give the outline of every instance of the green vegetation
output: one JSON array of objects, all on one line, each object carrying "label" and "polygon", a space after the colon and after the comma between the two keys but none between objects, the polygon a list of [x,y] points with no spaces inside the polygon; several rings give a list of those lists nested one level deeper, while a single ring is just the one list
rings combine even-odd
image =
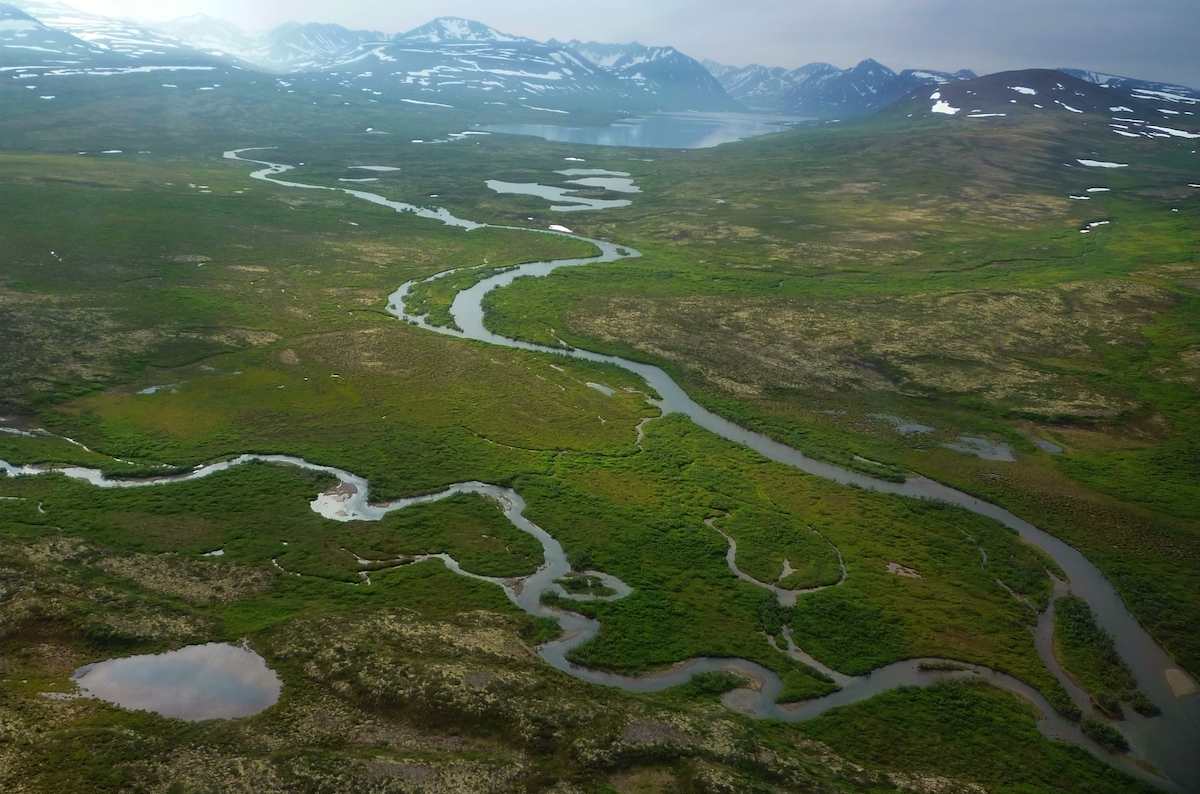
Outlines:
[{"label": "green vegetation", "polygon": [[1083,718],[1081,726],[1084,733],[1112,752],[1123,753],[1129,751],[1129,743],[1123,734],[1114,726],[1095,718],[1088,716]]},{"label": "green vegetation", "polygon": [[824,743],[853,762],[901,772],[947,775],[996,791],[1101,793],[1152,792],[1158,789],[1119,772],[1075,746],[1057,743],[1044,737],[1036,728],[1036,710],[1004,691],[979,683],[944,681],[925,688],[907,687],[889,691],[861,703],[835,709],[797,727],[803,734]]},{"label": "green vegetation", "polygon": [[[779,673],[785,701],[819,696],[835,686],[767,641],[790,626],[799,645],[825,664],[855,675],[906,657],[947,657],[1017,675],[1070,714],[1069,698],[1035,654],[1029,626],[1050,598],[1047,559],[997,523],[952,507],[851,489],[774,464],[671,415],[647,424],[640,452],[634,427],[655,414],[637,377],[614,368],[467,342],[404,325],[382,311],[398,284],[461,268],[415,288],[409,306],[442,326],[456,292],[513,263],[593,255],[584,241],[494,229],[464,232],[332,192],[292,190],[255,181],[220,151],[267,144],[298,180],[336,186],[353,161],[401,164],[371,189],[419,205],[437,199],[463,218],[542,228],[557,220],[539,198],[497,196],[483,180],[546,181],[571,148],[501,135],[432,147],[407,144],[479,121],[479,112],[351,107],[255,84],[178,100],[139,76],[123,94],[105,86],[31,115],[21,94],[4,90],[0,374],[4,415],[78,440],[0,434],[0,457],[15,463],[82,463],[126,476],[177,471],[247,452],[292,454],[368,477],[373,501],[431,492],[468,479],[511,485],[525,496],[528,516],[562,542],[576,570],[610,572],[635,588],[624,600],[562,603],[601,622],[599,636],[571,652],[572,661],[635,674],[701,655],[748,657]],[[328,522],[307,507],[330,477],[261,463],[171,486],[104,491],[60,476],[0,480],[0,534],[4,784],[38,791],[231,790],[252,778],[258,791],[360,790],[422,784],[471,790],[626,790],[639,781],[704,790],[874,790],[936,774],[1003,790],[1138,791],[1140,784],[1037,732],[1030,711],[1006,693],[969,683],[893,691],[798,727],[748,721],[715,702],[741,679],[715,673],[656,696],[595,688],[552,670],[529,651],[558,628],[520,612],[498,588],[410,558],[444,551],[480,575],[521,576],[540,564],[540,548],[486,500],[468,495],[408,508],[377,522]],[[1192,162],[1170,142],[1135,152],[1154,168],[1104,175],[1114,190],[1081,207],[1062,198],[1078,175],[1055,170],[1075,147],[1109,145],[1073,128],[917,128],[881,120],[630,162],[626,151],[589,153],[589,166],[631,169],[644,191],[629,209],[579,215],[577,232],[636,245],[644,258],[520,281],[491,295],[489,325],[505,333],[658,361],[706,405],[821,457],[889,479],[917,470],[1004,504],[1085,550],[1183,664],[1196,669],[1195,436],[1195,198],[1172,183]],[[285,680],[281,704],[245,721],[186,724],[83,700],[50,700],[78,666],[111,657],[245,637]],[[729,572],[721,529],[736,540],[741,569],[786,588],[836,585],[801,597],[793,609]],[[940,446],[964,434],[1012,444],[1019,464],[980,460]],[[935,426],[934,433],[901,435],[886,415]],[[61,153],[111,148],[154,154],[103,158]],[[585,574],[561,580],[573,592],[604,592]],[[1076,228],[1102,211],[1114,224],[1087,236]],[[1036,452],[1035,435],[1060,443],[1064,456]],[[362,136],[364,123],[394,134]]]},{"label": "green vegetation", "polygon": [[1117,652],[1111,635],[1097,624],[1089,604],[1079,596],[1069,595],[1055,600],[1054,627],[1055,653],[1063,666],[1084,688],[1099,707],[1111,717],[1122,718],[1122,701],[1130,702],[1136,710],[1146,716],[1153,716],[1161,712],[1137,687],[1137,683],[1129,667]]},{"label": "green vegetation", "polygon": [[507,267],[493,267],[484,265],[455,271],[444,277],[423,281],[413,285],[409,293],[405,298],[405,310],[410,314],[423,317],[431,325],[461,330],[454,321],[449,311],[454,299],[460,291],[466,290],[484,279],[511,268]]},{"label": "green vegetation", "polygon": [[610,596],[615,594],[616,590],[606,585],[601,578],[593,575],[572,573],[572,575],[558,579],[556,583],[562,586],[568,593],[577,594],[585,594],[597,596]]},{"label": "green vegetation", "polygon": [[[452,788],[543,787],[546,777],[564,777],[584,786],[604,780],[610,769],[631,766],[648,754],[746,781],[845,785],[796,749],[777,748],[782,764],[772,772],[753,761],[772,741],[720,706],[699,712],[674,696],[639,697],[591,687],[547,668],[519,640],[531,622],[496,587],[451,574],[436,562],[376,573],[371,588],[274,573],[267,589],[224,604],[198,601],[183,587],[170,595],[143,587],[145,582],[104,574],[112,554],[86,542],[52,535],[19,542],[6,534],[3,550],[7,589],[3,615],[5,713],[4,770],[6,789],[19,784],[40,791],[122,792],[155,781],[168,790],[229,789],[253,775],[256,792],[355,790],[416,779]],[[48,700],[37,692],[70,690],[67,677],[79,665],[104,658],[214,639],[235,640],[248,631],[251,642],[285,681],[280,704],[248,720],[187,723],[115,708],[94,700]],[[35,534],[38,512],[5,516],[4,527]],[[274,618],[272,628],[251,627],[252,616]],[[224,571],[238,566],[228,562],[203,563]],[[595,760],[564,763],[566,754]]]},{"label": "green vegetation", "polygon": [[[569,344],[660,364],[704,406],[820,458],[888,480],[916,471],[996,502],[1074,544],[1102,568],[1134,611],[1185,667],[1200,673],[1200,636],[1190,629],[1200,618],[1200,448],[1200,411],[1193,396],[1200,381],[1196,227],[1200,200],[1186,185],[1196,164],[1188,145],[1127,143],[1071,119],[984,129],[875,119],[843,130],[770,137],[712,151],[663,154],[636,175],[648,190],[632,209],[608,213],[584,234],[616,230],[646,255],[637,261],[559,271],[542,280],[523,279],[488,295],[488,325],[496,332],[552,344],[549,328]],[[1018,462],[988,461],[944,448],[964,435],[1008,443]],[[1138,167],[1101,176],[1062,166],[1082,150],[1103,150]],[[1094,180],[1112,189],[1083,203],[1067,200]],[[889,416],[934,428],[931,432],[900,434]],[[1065,448],[1059,456],[1040,452],[1032,441],[1040,436]],[[1086,235],[1078,229],[1098,217],[1112,223]]]},{"label": "green vegetation", "polygon": [[718,703],[722,694],[746,686],[747,682],[744,678],[727,671],[695,673],[684,685],[675,688],[672,693],[684,699],[697,700],[705,702]]},{"label": "green vegetation", "polygon": [[[128,382],[156,368],[176,368],[222,353],[270,346],[282,337],[364,329],[391,320],[382,310],[385,297],[402,282],[458,265],[591,255],[592,245],[563,237],[498,230],[440,230],[432,223],[335,193],[296,198],[285,189],[246,179],[247,166],[216,160],[127,162],[8,153],[0,193],[4,214],[6,299],[0,310],[5,329],[0,379],[6,403],[25,410],[87,394],[108,385]],[[212,192],[202,193],[188,184],[205,184]]]},{"label": "green vegetation", "polygon": [[787,515],[772,511],[742,509],[719,521],[714,525],[738,539],[737,561],[740,569],[760,581],[772,583],[786,589],[800,589],[833,584],[841,580],[841,568],[836,549],[813,529],[793,525]]},{"label": "green vegetation", "polygon": [[[586,555],[587,564],[617,576],[634,588],[633,594],[616,602],[582,602],[570,607],[601,621],[599,636],[571,652],[572,661],[628,673],[648,671],[694,655],[737,656],[753,659],[786,675],[810,676],[765,645],[759,631],[778,634],[783,622],[795,625],[797,643],[822,662],[848,673],[864,673],[878,665],[915,656],[943,656],[974,661],[1033,680],[1050,696],[1057,686],[1034,655],[1029,630],[1035,615],[994,583],[1001,571],[990,562],[1024,554],[1026,547],[1011,532],[985,519],[941,504],[882,496],[869,491],[847,489],[774,463],[713,438],[679,416],[669,416],[646,425],[643,453],[626,457],[560,456],[546,475],[524,475],[513,482],[528,502],[527,515],[561,541],[578,567],[577,555]],[[844,584],[802,597],[793,611],[780,609],[772,595],[732,577],[725,562],[726,539],[705,525],[703,518],[725,512],[747,515],[741,529],[760,532],[750,517],[783,515],[792,529],[784,541],[804,543],[813,535],[810,525],[843,552],[849,575]],[[917,568],[925,579],[904,579],[888,572],[887,563],[895,559]],[[828,684],[796,679],[794,690],[810,696]],[[979,551],[963,532],[985,544],[990,564],[982,567]]]}]

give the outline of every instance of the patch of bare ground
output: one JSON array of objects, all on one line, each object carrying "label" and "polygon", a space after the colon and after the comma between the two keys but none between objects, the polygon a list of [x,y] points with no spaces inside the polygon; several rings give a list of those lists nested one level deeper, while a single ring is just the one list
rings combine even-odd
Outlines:
[{"label": "patch of bare ground", "polygon": [[1077,375],[1081,362],[1099,363],[1090,343],[1096,338],[1111,346],[1141,347],[1140,330],[1176,301],[1170,292],[1146,283],[1116,280],[1067,283],[1057,288],[949,292],[833,301],[780,300],[757,297],[706,296],[660,299],[619,295],[567,314],[570,330],[607,341],[622,341],[698,372],[727,393],[739,397],[762,394],[768,387],[836,392],[846,389],[918,393],[973,394],[1032,413],[1055,416],[1112,417],[1137,405],[1120,390],[1101,391]]},{"label": "patch of bare ground", "polygon": [[[415,375],[419,367],[428,363],[418,351],[407,350],[394,328],[370,327],[309,336],[298,342],[299,353],[293,355],[330,367],[335,373],[368,372],[404,378]],[[461,375],[470,365],[456,357],[446,356],[439,363],[444,364],[446,375],[451,378]]]},{"label": "patch of bare ground", "polygon": [[670,770],[659,768],[643,768],[622,771],[609,778],[609,785],[622,794],[671,794],[677,790],[675,777]]},{"label": "patch of bare ground", "polygon": [[[45,621],[59,621],[73,624],[104,636],[132,641],[176,643],[210,634],[213,628],[212,620],[182,611],[156,608],[111,586],[97,583],[89,575],[90,570],[104,570],[119,558],[107,557],[103,551],[81,539],[50,535],[28,543],[6,542],[5,555],[7,559],[0,616],[6,636],[41,632]],[[177,584],[169,584],[158,566],[136,567],[136,563],[116,562],[121,578],[144,577],[174,595],[208,596],[214,594],[232,594],[258,580],[256,575],[232,574],[230,581],[218,575],[204,585],[185,575]]]},{"label": "patch of bare ground", "polygon": [[27,389],[46,389],[54,379],[73,379],[86,382],[110,376],[116,371],[116,360],[121,356],[141,354],[171,334],[163,329],[129,329],[117,320],[117,311],[87,305],[76,296],[35,294],[11,290],[0,291],[0,324],[5,329],[0,338],[0,381],[15,394]]},{"label": "patch of bare ground", "polygon": [[1134,277],[1169,282],[1196,289],[1200,289],[1200,266],[1193,264],[1171,264],[1145,270],[1136,271],[1130,274]]},{"label": "patch of bare ground", "polygon": [[210,338],[230,347],[236,347],[246,344],[258,347],[268,345],[278,340],[279,336],[273,332],[238,328],[223,329]]},{"label": "patch of bare ground", "polygon": [[135,554],[127,557],[105,557],[96,566],[112,576],[134,581],[144,589],[198,603],[214,602],[229,603],[270,589],[275,579],[273,575],[257,568],[229,563],[200,561],[174,555]]},{"label": "patch of bare ground", "polygon": [[209,354],[251,346],[264,346],[278,340],[277,334],[266,330],[228,327],[202,332],[163,324],[140,328],[132,327],[123,307],[89,305],[89,296],[48,294],[1,290],[0,295],[0,326],[5,330],[0,336],[0,390],[9,395],[51,391],[60,383],[90,383],[109,380],[122,376],[129,361],[145,358],[166,347],[194,350]]}]

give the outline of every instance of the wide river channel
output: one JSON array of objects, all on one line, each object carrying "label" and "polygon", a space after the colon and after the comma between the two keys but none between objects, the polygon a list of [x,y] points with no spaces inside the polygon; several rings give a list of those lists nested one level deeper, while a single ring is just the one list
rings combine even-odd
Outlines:
[{"label": "wide river channel", "polygon": [[[1131,710],[1117,726],[1133,745],[1129,758],[1111,755],[1082,734],[1077,725],[1059,716],[1039,692],[1013,677],[972,664],[968,670],[932,674],[920,670],[916,659],[893,663],[864,676],[852,677],[833,671],[794,646],[788,634],[786,652],[831,677],[842,689],[824,697],[787,706],[774,703],[783,685],[775,672],[744,659],[693,658],[662,672],[641,676],[621,676],[571,664],[565,654],[597,634],[599,622],[539,603],[541,592],[550,589],[565,594],[553,581],[571,571],[559,542],[523,517],[524,502],[515,491],[481,483],[459,483],[440,493],[377,505],[369,504],[367,482],[353,474],[286,456],[249,456],[208,466],[185,476],[123,482],[106,480],[96,471],[78,469],[62,471],[102,486],[137,486],[189,479],[258,458],[330,472],[344,484],[340,494],[323,494],[313,502],[313,509],[334,520],[376,520],[390,510],[463,492],[474,492],[498,501],[513,524],[541,540],[545,553],[545,564],[519,584],[496,581],[516,604],[529,613],[552,617],[564,628],[561,637],[539,648],[540,656],[559,670],[594,683],[636,691],[655,691],[682,683],[698,671],[733,670],[758,682],[759,690],[739,689],[725,695],[724,704],[746,715],[796,721],[810,718],[831,707],[856,702],[900,685],[925,685],[938,678],[980,676],[1036,704],[1045,716],[1038,724],[1044,735],[1080,744],[1099,757],[1167,790],[1200,794],[1200,697],[1196,680],[1175,662],[1132,614],[1102,572],[1073,547],[1001,507],[921,476],[900,483],[880,480],[813,459],[773,439],[748,430],[699,406],[660,367],[574,348],[547,347],[498,336],[485,328],[482,300],[487,293],[524,276],[545,276],[557,268],[609,262],[641,255],[629,247],[548,230],[521,227],[491,226],[539,234],[557,234],[588,240],[600,250],[598,256],[525,264],[485,279],[456,295],[450,311],[460,330],[431,325],[422,317],[407,314],[403,301],[414,282],[405,283],[389,297],[388,311],[398,318],[434,332],[515,348],[614,365],[639,375],[658,395],[662,414],[679,413],[726,440],[749,447],[769,459],[833,481],[900,496],[942,500],[1000,521],[1049,555],[1067,574],[1070,591],[1087,600],[1101,625],[1114,637],[1118,651],[1132,668],[1140,688],[1163,710],[1161,716],[1146,719]],[[226,158],[262,165],[251,177],[288,188],[339,191],[370,202],[470,230],[490,226],[455,217],[445,208],[419,207],[355,189],[300,183],[278,178],[293,167],[241,156],[258,148],[225,152]],[[1038,653],[1086,714],[1094,713],[1085,693],[1062,672],[1052,653],[1052,621],[1049,609],[1039,617],[1035,639]],[[622,582],[606,577],[617,599],[629,592]],[[467,575],[451,557],[436,554],[454,571]],[[43,472],[3,464],[10,474]],[[1169,780],[1145,770],[1147,763],[1161,771]]]}]

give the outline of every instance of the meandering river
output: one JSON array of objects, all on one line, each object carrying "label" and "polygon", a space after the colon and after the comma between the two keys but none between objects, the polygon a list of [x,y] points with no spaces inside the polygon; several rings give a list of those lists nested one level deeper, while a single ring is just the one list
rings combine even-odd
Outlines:
[{"label": "meandering river", "polygon": [[[790,655],[826,673],[842,687],[838,692],[793,706],[774,703],[783,685],[776,673],[747,660],[696,658],[657,674],[629,677],[577,666],[566,660],[568,651],[595,636],[600,624],[581,615],[540,604],[541,592],[550,589],[565,594],[554,581],[571,570],[559,542],[523,516],[524,502],[515,491],[481,483],[459,483],[440,493],[378,505],[369,504],[366,480],[349,473],[285,456],[246,456],[208,466],[187,475],[126,482],[108,480],[93,470],[70,468],[59,471],[104,487],[149,485],[192,478],[253,460],[266,460],[324,471],[338,477],[346,488],[319,496],[312,504],[315,511],[335,520],[376,520],[388,511],[462,492],[480,493],[498,501],[513,524],[541,540],[546,560],[535,574],[516,580],[494,580],[525,612],[553,617],[563,627],[563,635],[538,649],[543,659],[562,671],[591,682],[636,691],[654,691],[677,685],[699,671],[734,670],[760,683],[758,690],[738,689],[723,697],[726,705],[750,716],[805,720],[835,706],[855,702],[900,685],[924,685],[938,678],[980,676],[1035,703],[1045,715],[1038,726],[1046,735],[1079,743],[1099,756],[1170,791],[1200,792],[1200,760],[1194,746],[1200,734],[1200,697],[1196,680],[1182,669],[1139,622],[1101,571],[1076,549],[1003,508],[921,476],[899,483],[880,480],[813,459],[768,437],[746,429],[699,406],[659,367],[584,350],[542,346],[500,336],[485,328],[482,300],[487,293],[523,276],[543,276],[561,267],[602,263],[641,255],[630,247],[548,230],[484,224],[458,218],[442,207],[418,207],[360,190],[292,182],[277,178],[293,167],[240,156],[254,148],[225,152],[227,158],[262,165],[250,176],[288,188],[338,191],[383,206],[471,230],[488,227],[574,237],[593,243],[601,252],[596,256],[525,264],[483,280],[455,296],[450,312],[460,330],[430,325],[423,317],[406,314],[403,300],[415,282],[404,283],[389,298],[388,310],[397,317],[431,331],[510,347],[611,364],[640,375],[661,397],[656,402],[663,414],[680,413],[720,437],[753,449],[767,458],[834,481],[901,496],[939,499],[1000,521],[1055,560],[1069,578],[1071,591],[1087,600],[1100,623],[1115,639],[1117,648],[1133,670],[1141,689],[1162,709],[1162,716],[1147,719],[1133,712],[1117,726],[1129,739],[1139,764],[1106,753],[1080,732],[1078,726],[1060,717],[1040,693],[1015,678],[971,664],[968,670],[932,673],[919,670],[920,659],[898,662],[861,677],[849,677],[825,667],[788,641]],[[1063,675],[1050,650],[1051,623],[1048,611],[1039,618],[1037,650],[1087,714],[1092,710],[1078,687]],[[9,474],[38,474],[46,470],[0,464]],[[453,570],[471,576],[447,555],[438,555]],[[1148,762],[1171,779],[1151,775],[1142,768]],[[622,597],[629,589],[610,579],[618,591],[612,598]]]}]

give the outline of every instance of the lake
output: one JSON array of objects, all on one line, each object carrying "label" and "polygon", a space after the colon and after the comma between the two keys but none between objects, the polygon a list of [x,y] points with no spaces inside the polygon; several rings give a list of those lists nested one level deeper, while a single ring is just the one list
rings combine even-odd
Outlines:
[{"label": "lake", "polygon": [[498,133],[536,136],[553,141],[595,145],[646,148],[696,149],[714,147],[721,144],[788,130],[792,126],[808,118],[759,114],[719,113],[674,113],[622,119],[606,127],[579,127],[533,124],[495,124],[478,127],[483,131]]},{"label": "lake", "polygon": [[282,684],[276,673],[267,667],[264,659],[249,648],[222,643],[189,646],[161,654],[121,657],[80,667],[72,677],[82,695],[94,697],[126,708],[144,710],[189,721],[238,718],[257,714],[278,701]]}]

